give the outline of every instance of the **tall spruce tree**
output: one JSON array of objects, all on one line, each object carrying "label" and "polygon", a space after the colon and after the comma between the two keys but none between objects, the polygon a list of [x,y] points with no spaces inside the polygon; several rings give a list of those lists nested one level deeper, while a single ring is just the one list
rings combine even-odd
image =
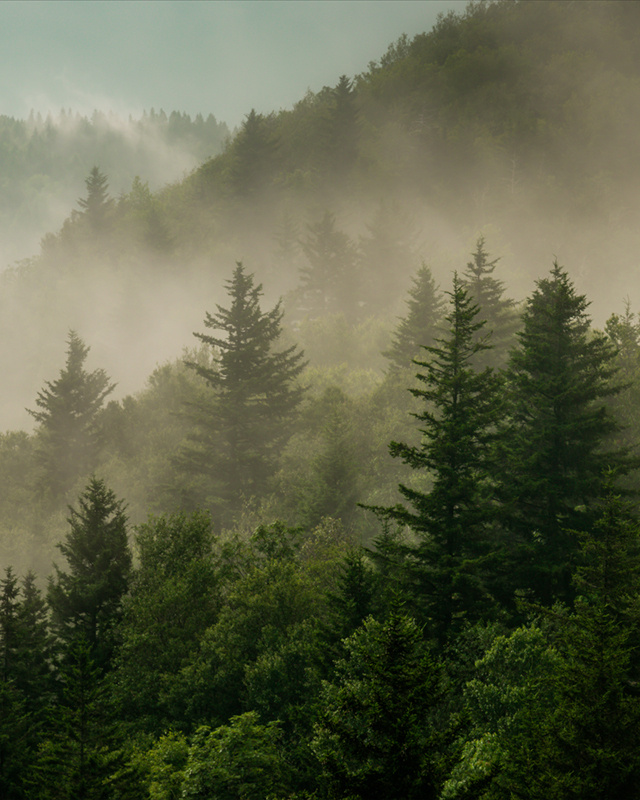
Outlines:
[{"label": "tall spruce tree", "polygon": [[87,197],[78,199],[78,204],[82,210],[85,218],[94,232],[99,233],[104,231],[112,205],[112,201],[109,197],[108,190],[108,179],[95,165],[85,180],[87,191]]},{"label": "tall spruce tree", "polygon": [[430,474],[433,486],[426,492],[400,484],[400,492],[413,508],[400,505],[375,509],[381,517],[409,527],[418,537],[418,543],[407,547],[406,565],[413,580],[413,589],[434,634],[441,643],[465,621],[485,613],[490,600],[484,576],[484,562],[495,543],[490,534],[490,525],[495,513],[492,495],[492,444],[501,414],[500,381],[490,367],[476,373],[472,363],[476,355],[487,347],[477,336],[485,323],[478,319],[478,310],[456,274],[450,296],[449,330],[447,336],[436,339],[436,346],[423,348],[430,358],[414,362],[424,371],[416,375],[425,388],[411,389],[412,394],[424,401],[424,409],[414,415],[421,423],[422,444],[415,446],[392,441],[389,451],[414,469]]},{"label": "tall spruce tree", "polygon": [[49,580],[48,599],[52,612],[55,631],[67,650],[76,642],[85,642],[90,649],[91,658],[98,668],[108,668],[114,645],[114,628],[120,617],[121,601],[127,589],[131,570],[132,560],[127,537],[127,522],[123,501],[119,500],[103,481],[93,477],[78,501],[78,508],[69,507],[70,513],[68,520],[70,529],[64,541],[58,545],[68,564],[68,572],[55,566],[55,576]]},{"label": "tall spruce tree", "polygon": [[36,456],[39,468],[38,488],[43,495],[55,500],[61,498],[73,485],[79,477],[87,475],[95,467],[99,444],[98,416],[105,399],[115,387],[103,369],[86,372],[84,365],[89,349],[74,331],[70,331],[67,340],[68,346],[66,363],[57,380],[45,382],[45,388],[38,393],[35,402],[39,410],[27,410],[38,423]]},{"label": "tall spruce tree", "polygon": [[514,300],[504,297],[504,283],[492,276],[500,258],[491,259],[484,247],[485,243],[484,236],[477,240],[476,248],[464,274],[464,283],[475,303],[479,306],[481,318],[487,321],[482,333],[491,337],[491,349],[482,351],[477,357],[477,367],[483,367],[488,365],[495,368],[504,366],[510,350],[514,344],[514,336],[518,326],[519,318]]},{"label": "tall spruce tree", "polygon": [[415,358],[418,358],[422,347],[429,347],[434,345],[442,319],[444,308],[444,300],[438,290],[430,268],[424,262],[414,277],[406,304],[408,310],[406,316],[401,319],[394,333],[391,347],[382,354],[391,362],[392,369],[404,369],[410,366]]},{"label": "tall spruce tree", "polygon": [[626,470],[632,465],[624,450],[606,446],[608,437],[616,428],[616,422],[607,409],[606,400],[621,389],[615,382],[615,349],[604,335],[591,330],[586,297],[577,293],[565,270],[555,263],[549,277],[538,281],[533,295],[528,299],[518,345],[511,354],[508,372],[512,403],[511,420],[506,432],[502,491],[510,509],[511,527],[520,540],[519,568],[512,573],[522,588],[531,588],[542,602],[572,598],[571,571],[578,549],[578,540],[571,530],[588,530],[593,521],[592,508],[602,491],[603,473],[608,466]]},{"label": "tall spruce tree", "polygon": [[203,479],[197,500],[213,507],[217,513],[217,523],[229,524],[246,499],[258,495],[266,489],[281,447],[291,431],[292,418],[302,398],[303,388],[295,383],[304,367],[302,354],[295,344],[278,351],[276,345],[281,333],[282,312],[279,301],[271,311],[263,312],[260,307],[262,284],[255,285],[253,275],[246,273],[242,264],[238,263],[227,286],[231,304],[229,309],[217,304],[217,313],[212,315],[207,312],[204,323],[207,328],[222,332],[221,336],[198,333],[193,334],[213,350],[214,366],[207,366],[190,361],[186,363],[207,382],[212,391],[210,399],[189,406],[196,430],[178,459],[178,467]]}]

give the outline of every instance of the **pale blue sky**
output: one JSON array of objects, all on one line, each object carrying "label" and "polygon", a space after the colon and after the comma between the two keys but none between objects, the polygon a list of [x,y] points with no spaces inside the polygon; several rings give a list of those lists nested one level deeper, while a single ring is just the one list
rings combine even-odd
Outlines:
[{"label": "pale blue sky", "polygon": [[431,29],[440,12],[465,9],[465,0],[233,0],[55,0],[1,0],[0,5],[0,114],[25,118],[31,109],[43,113],[68,108],[89,115],[94,108],[137,116],[145,109],[210,113],[234,127],[252,107],[263,113],[289,107],[309,89],[316,91],[327,85],[335,85],[342,73],[350,76],[366,70],[369,62],[380,57],[402,33],[413,35]]}]

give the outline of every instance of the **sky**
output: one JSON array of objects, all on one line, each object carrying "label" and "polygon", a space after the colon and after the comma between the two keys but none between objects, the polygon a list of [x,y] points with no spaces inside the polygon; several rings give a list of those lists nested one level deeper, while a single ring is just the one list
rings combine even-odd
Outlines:
[{"label": "sky", "polygon": [[342,73],[351,77],[363,71],[404,33],[412,37],[433,27],[439,13],[464,10],[465,0],[123,0],[1,0],[0,5],[0,50],[3,64],[0,73],[0,114],[25,119],[30,111],[58,113],[62,107],[88,116],[95,109],[136,117],[150,108],[214,116],[234,128],[253,107],[262,114],[289,108],[308,91],[335,85]]}]

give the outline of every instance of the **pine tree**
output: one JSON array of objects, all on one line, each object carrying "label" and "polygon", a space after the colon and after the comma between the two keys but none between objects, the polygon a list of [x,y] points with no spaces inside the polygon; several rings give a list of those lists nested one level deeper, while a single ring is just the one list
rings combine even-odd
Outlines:
[{"label": "pine tree", "polygon": [[7,681],[12,678],[17,649],[18,626],[17,617],[19,605],[18,593],[18,580],[11,566],[5,569],[5,576],[0,582],[0,680]]},{"label": "pine tree", "polygon": [[20,601],[17,611],[16,656],[13,671],[16,687],[22,691],[31,720],[37,723],[41,720],[48,706],[53,690],[53,643],[49,625],[49,617],[47,603],[36,583],[35,575],[29,571],[22,581],[20,595]]},{"label": "pine tree", "polygon": [[439,669],[426,650],[420,630],[415,621],[395,610],[384,624],[370,617],[344,643],[345,657],[337,662],[333,680],[324,684],[321,700],[321,713],[312,747],[323,768],[332,798],[371,798],[377,800],[431,800],[439,796],[440,777],[438,768],[446,736],[437,723],[435,711],[441,698]]},{"label": "pine tree", "polygon": [[492,495],[492,446],[501,413],[499,394],[500,381],[489,367],[478,373],[472,365],[475,356],[486,347],[476,336],[485,323],[477,319],[478,310],[456,274],[450,296],[449,331],[447,336],[436,340],[436,346],[424,348],[430,359],[414,362],[425,371],[417,376],[426,387],[410,391],[424,402],[424,410],[414,415],[421,423],[422,442],[418,447],[392,441],[389,451],[414,469],[431,473],[432,487],[426,492],[400,484],[400,491],[413,509],[398,504],[392,508],[375,508],[380,517],[409,527],[418,536],[418,544],[407,548],[409,565],[415,582],[414,590],[440,643],[466,620],[484,613],[489,602],[482,563],[495,544],[489,532],[495,511]]},{"label": "pine tree", "polygon": [[[591,531],[574,532],[580,543],[581,565],[576,569],[575,586],[577,594],[573,613],[551,613],[551,643],[556,661],[556,669],[540,681],[518,729],[512,730],[505,743],[507,756],[500,782],[510,796],[549,800],[597,800],[614,797],[623,800],[636,800],[640,778],[640,760],[636,740],[640,716],[637,648],[640,635],[640,598],[637,581],[640,575],[639,526],[630,506],[614,491],[611,472],[604,476],[604,498],[598,509],[599,515]],[[542,705],[538,697],[551,694],[554,703]]]},{"label": "pine tree", "polygon": [[40,471],[38,487],[42,494],[52,499],[60,498],[73,486],[78,477],[87,475],[95,465],[99,446],[98,416],[105,399],[115,388],[102,368],[89,373],[83,368],[89,349],[74,331],[70,331],[67,341],[68,345],[66,365],[56,380],[46,382],[44,389],[39,392],[35,401],[39,410],[29,410],[30,415],[39,423],[37,451],[36,455]]},{"label": "pine tree", "polygon": [[623,450],[605,447],[607,439],[618,427],[607,409],[606,400],[621,389],[615,382],[615,350],[604,335],[591,330],[586,297],[577,293],[566,272],[556,262],[549,277],[538,281],[536,290],[527,302],[517,348],[512,352],[508,372],[512,401],[511,421],[506,432],[506,450],[501,461],[505,468],[501,489],[511,511],[510,527],[520,538],[520,565],[513,573],[521,588],[531,588],[543,602],[571,598],[571,570],[579,543],[570,530],[586,530],[593,520],[591,507],[602,491],[602,476],[607,467],[630,469],[631,463]]},{"label": "pine tree", "polygon": [[324,316],[333,313],[343,313],[347,321],[352,322],[357,315],[358,284],[355,249],[347,234],[337,228],[335,215],[327,210],[320,221],[308,227],[308,235],[302,243],[302,248],[309,265],[301,268],[300,309],[311,317]]},{"label": "pine tree", "polygon": [[504,366],[509,351],[512,347],[519,320],[514,300],[504,298],[504,284],[492,276],[500,258],[490,261],[488,253],[484,250],[485,238],[481,236],[477,241],[476,250],[472,255],[473,261],[469,262],[465,272],[464,283],[474,301],[478,305],[481,318],[487,321],[482,335],[490,336],[491,349],[482,351],[477,358],[477,367],[491,366],[495,368]]},{"label": "pine tree", "polygon": [[108,668],[114,645],[114,628],[120,617],[121,600],[127,589],[132,561],[127,538],[126,519],[123,501],[119,500],[103,481],[93,477],[78,501],[78,508],[69,507],[70,513],[68,521],[71,528],[64,541],[58,545],[67,562],[70,571],[66,572],[55,566],[55,577],[49,580],[48,601],[52,610],[54,626],[60,640],[67,646],[79,641],[86,642],[93,660],[99,669]]},{"label": "pine tree", "polygon": [[342,179],[349,174],[356,162],[358,156],[359,140],[359,116],[356,101],[356,92],[352,83],[346,75],[341,75],[337,85],[332,91],[332,101],[329,113],[329,123],[327,128],[328,138],[327,146],[329,157],[330,168]]},{"label": "pine tree", "polygon": [[259,199],[267,188],[269,179],[274,170],[273,160],[277,149],[277,140],[273,137],[268,118],[252,109],[243,122],[240,130],[230,146],[231,158],[228,179],[234,193],[238,198],[249,201]]},{"label": "pine tree", "polygon": [[280,448],[290,433],[292,418],[302,398],[303,389],[295,383],[304,366],[301,353],[294,344],[279,351],[275,347],[281,334],[282,313],[279,302],[271,311],[263,312],[260,307],[262,284],[254,285],[253,276],[246,273],[242,264],[238,263],[231,279],[227,284],[231,304],[228,309],[218,305],[216,315],[206,314],[204,325],[208,328],[222,332],[222,336],[194,333],[198,339],[212,349],[215,365],[211,366],[187,362],[206,382],[212,391],[211,398],[189,408],[197,430],[178,460],[178,467],[204,479],[200,500],[217,508],[218,522],[229,523],[244,501],[264,491],[273,472]]},{"label": "pine tree", "polygon": [[612,445],[633,448],[640,440],[637,410],[640,402],[640,322],[636,313],[632,312],[628,298],[625,305],[624,315],[612,314],[605,324],[605,331],[617,352],[615,362],[618,380],[624,385],[620,393],[608,399],[611,412],[619,424],[619,429],[614,432]]},{"label": "pine tree", "polygon": [[434,345],[442,319],[444,307],[444,300],[438,291],[430,268],[424,262],[413,279],[413,285],[409,292],[409,298],[406,302],[408,310],[407,315],[401,319],[394,334],[391,347],[382,354],[391,362],[392,368],[404,369],[410,366],[413,360],[419,357],[422,347],[430,347]]},{"label": "pine tree", "polygon": [[112,202],[109,197],[108,192],[108,180],[106,176],[102,174],[97,166],[94,166],[85,181],[87,189],[87,197],[78,199],[78,204],[83,211],[85,217],[94,232],[103,232],[112,206]]}]

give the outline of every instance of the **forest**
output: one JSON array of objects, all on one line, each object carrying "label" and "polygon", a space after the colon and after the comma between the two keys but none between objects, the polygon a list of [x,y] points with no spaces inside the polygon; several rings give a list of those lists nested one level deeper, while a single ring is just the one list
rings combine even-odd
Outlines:
[{"label": "forest", "polygon": [[[433,30],[396,41],[367,71],[303,97],[293,108],[266,115],[250,110],[234,134],[214,118],[152,112],[117,135],[98,112],[89,121],[66,112],[57,120],[0,118],[1,227],[25,200],[11,252],[49,220],[37,210],[72,197],[60,226],[43,233],[32,255],[9,263],[0,274],[0,367],[3,377],[0,446],[0,797],[10,800],[515,800],[638,800],[640,794],[640,532],[640,318],[637,313],[640,162],[635,157],[640,101],[639,3],[486,0],[440,17]],[[197,162],[168,178],[162,169],[186,155]]]}]

